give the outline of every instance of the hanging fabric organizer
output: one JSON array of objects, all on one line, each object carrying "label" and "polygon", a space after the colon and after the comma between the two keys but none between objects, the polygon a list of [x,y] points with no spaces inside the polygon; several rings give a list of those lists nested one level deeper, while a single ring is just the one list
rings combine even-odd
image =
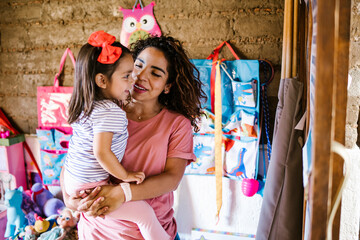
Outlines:
[{"label": "hanging fabric organizer", "polygon": [[44,184],[47,185],[60,185],[60,174],[68,149],[68,144],[72,135],[72,127],[67,123],[68,113],[68,107],[71,96],[72,95],[73,87],[64,87],[59,85],[59,77],[63,70],[68,55],[75,69],[75,58],[71,50],[67,47],[60,61],[59,72],[55,75],[54,82],[54,86],[42,86],[37,88],[38,112],[38,128],[36,131],[40,147],[41,170]]},{"label": "hanging fabric organizer", "polygon": [[[222,175],[233,179],[243,181],[242,188],[244,195],[251,196],[257,192],[259,184],[256,180],[258,168],[260,131],[259,123],[260,107],[260,87],[259,64],[259,60],[243,60],[239,58],[226,40],[213,50],[213,53],[206,59],[193,59],[191,60],[200,73],[199,77],[204,85],[203,89],[209,99],[203,104],[204,114],[201,119],[200,124],[200,131],[194,134],[194,152],[196,156],[196,161],[187,166],[185,174],[209,175],[215,174],[216,178],[217,198],[217,217],[221,207],[221,184]],[[219,53],[225,44],[237,60],[229,61],[223,59],[219,59]],[[219,134],[218,129],[220,125],[220,144],[216,139]],[[218,114],[219,110],[219,104],[221,108],[221,114]],[[218,149],[221,145],[220,155]],[[219,118],[221,122],[219,126]]]}]

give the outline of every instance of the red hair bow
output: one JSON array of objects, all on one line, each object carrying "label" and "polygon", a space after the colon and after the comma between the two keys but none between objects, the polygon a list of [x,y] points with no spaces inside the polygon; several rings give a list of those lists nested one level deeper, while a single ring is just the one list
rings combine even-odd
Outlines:
[{"label": "red hair bow", "polygon": [[112,46],[111,44],[115,42],[116,39],[115,36],[109,34],[103,31],[98,31],[91,34],[88,40],[89,44],[95,47],[102,47],[102,50],[97,60],[99,62],[105,64],[111,64],[117,61],[121,55],[123,50],[119,47]]}]

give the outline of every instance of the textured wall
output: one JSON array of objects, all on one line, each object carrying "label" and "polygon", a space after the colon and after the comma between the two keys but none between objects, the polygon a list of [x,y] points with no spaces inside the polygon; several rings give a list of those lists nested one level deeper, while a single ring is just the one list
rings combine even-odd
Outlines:
[{"label": "textured wall", "polygon": [[360,91],[360,0],[353,0],[352,3],[351,29],[350,36],[350,44],[349,67],[349,74],[352,79],[348,94],[348,98],[346,130],[346,141],[347,147],[353,147],[357,143],[360,147],[360,138],[359,134],[360,130],[359,121]]},{"label": "textured wall", "polygon": [[[66,47],[70,47],[76,56],[82,44],[85,43],[90,33],[96,30],[105,30],[119,38],[123,14],[117,11],[118,7],[131,8],[136,0],[61,0],[57,1],[43,0],[0,0],[0,106],[20,130],[27,133],[34,133],[37,126],[36,87],[41,86],[52,85],[54,76],[58,70],[60,59]],[[174,0],[170,1],[162,0],[156,0],[155,15],[163,33],[170,34],[182,41],[191,58],[204,58],[208,56],[213,48],[224,40],[230,40],[240,57],[249,59],[266,58],[272,62],[276,71],[275,77],[268,91],[270,98],[270,109],[273,117],[277,101],[277,93],[280,76],[283,12],[283,0]],[[347,147],[353,147],[358,137],[359,106],[360,64],[360,0],[353,0],[352,13],[352,23],[350,57],[350,74],[354,80],[349,92],[346,137]],[[342,229],[343,239],[353,239],[358,233],[354,225],[348,226],[346,222],[356,223],[359,218],[354,214],[353,202],[343,203]],[[73,71],[69,60],[66,65],[64,85],[71,86]],[[353,184],[349,192],[349,198],[354,199],[354,190],[359,197],[359,184]],[[230,58],[229,51],[224,51],[224,56]],[[356,158],[357,169],[359,169],[359,160]],[[149,4],[151,0],[144,0],[144,4]],[[360,208],[357,200],[356,205],[356,211]]]},{"label": "textured wall", "polygon": [[347,171],[348,170],[350,175],[349,180],[342,197],[341,221],[340,232],[340,240],[359,240],[360,201],[360,148],[360,138],[359,134],[360,130],[359,121],[360,91],[360,9],[360,0],[352,0],[352,10],[351,22],[350,43],[349,66],[349,73],[351,80],[351,84],[349,85],[347,109],[346,128],[346,145],[349,149],[348,153],[351,157],[349,160]]},{"label": "textured wall", "polygon": [[[63,0],[59,1],[41,0],[0,0],[0,32],[1,36],[0,67],[0,106],[22,132],[34,133],[37,126],[36,87],[53,84],[53,79],[58,70],[60,58],[66,47],[70,47],[76,56],[79,49],[93,31],[98,30],[105,30],[119,38],[123,14],[117,11],[118,7],[131,8],[135,0]],[[283,1],[273,0],[254,0],[250,1],[234,0],[223,1],[219,0],[189,0],[175,1],[157,0],[154,12],[163,33],[170,34],[182,41],[191,58],[206,58],[217,45],[224,40],[230,40],[240,57],[249,59],[266,58],[273,62],[276,69],[275,79],[279,79],[281,56],[282,27],[283,19]],[[278,81],[274,80],[269,90],[271,108],[276,109]],[[68,60],[66,67],[64,85],[71,86],[73,70]],[[229,51],[224,51],[224,56],[230,59],[231,55]],[[145,5],[149,4],[151,0],[143,0]]]}]

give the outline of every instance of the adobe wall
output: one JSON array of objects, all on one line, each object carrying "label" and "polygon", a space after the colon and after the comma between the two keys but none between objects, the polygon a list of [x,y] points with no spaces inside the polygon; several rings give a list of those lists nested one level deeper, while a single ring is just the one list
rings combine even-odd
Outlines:
[{"label": "adobe wall", "polygon": [[[100,1],[76,0],[51,1],[47,0],[14,0],[12,1],[0,1],[0,32],[1,36],[0,49],[0,106],[21,131],[28,133],[34,133],[37,126],[36,87],[52,85],[54,77],[58,70],[60,58],[66,48],[70,47],[76,56],[79,50],[93,31],[104,30],[114,35],[119,39],[123,14],[118,11],[118,7],[131,8],[135,0],[104,0]],[[175,1],[157,0],[154,12],[163,34],[169,34],[182,41],[191,58],[206,58],[217,45],[225,40],[230,40],[235,49],[241,58],[254,59],[265,58],[270,60],[276,68],[275,79],[269,90],[271,108],[275,109],[277,101],[277,90],[280,68],[282,43],[283,1],[269,0],[270,1],[256,0],[249,1],[231,0],[226,1],[200,0],[196,1],[190,0]],[[72,86],[73,70],[69,60],[66,67],[64,86]],[[230,51],[225,50],[223,55],[231,59]],[[150,4],[150,0],[144,0],[144,5]]]}]

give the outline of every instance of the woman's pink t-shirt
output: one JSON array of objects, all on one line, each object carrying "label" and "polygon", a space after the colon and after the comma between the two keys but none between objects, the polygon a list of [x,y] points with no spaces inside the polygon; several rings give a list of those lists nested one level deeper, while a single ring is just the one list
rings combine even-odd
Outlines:
[{"label": "woman's pink t-shirt", "polygon": [[[167,158],[181,158],[190,162],[196,159],[193,150],[193,141],[192,128],[189,120],[179,114],[171,112],[164,108],[159,114],[152,118],[141,122],[129,121],[128,127],[129,137],[124,157],[121,163],[128,171],[143,171],[147,177],[159,174],[164,171]],[[99,218],[92,218],[82,214],[78,227],[80,239],[121,239],[128,240],[143,239],[136,224],[128,221],[124,221],[108,218],[103,219]],[[175,237],[177,230],[172,208],[174,200],[173,197],[173,191],[155,198],[146,200],[152,206],[159,221],[169,235]]]}]

